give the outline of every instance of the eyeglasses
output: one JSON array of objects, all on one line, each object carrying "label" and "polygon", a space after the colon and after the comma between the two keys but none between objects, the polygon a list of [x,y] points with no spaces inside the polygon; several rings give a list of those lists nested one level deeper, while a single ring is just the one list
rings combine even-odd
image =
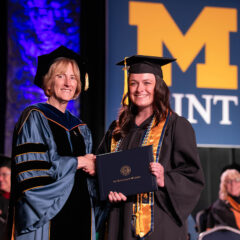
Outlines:
[{"label": "eyeglasses", "polygon": [[0,173],[0,178],[2,176],[4,178],[8,177],[7,176],[11,174],[10,172],[8,173]]},{"label": "eyeglasses", "polygon": [[232,182],[239,183],[240,182],[240,178],[235,178],[237,179],[230,179],[226,180],[226,183],[234,183]]}]

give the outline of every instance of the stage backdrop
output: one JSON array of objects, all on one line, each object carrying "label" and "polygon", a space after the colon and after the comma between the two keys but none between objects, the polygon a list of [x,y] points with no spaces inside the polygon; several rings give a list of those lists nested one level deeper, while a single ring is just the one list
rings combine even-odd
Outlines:
[{"label": "stage backdrop", "polygon": [[106,120],[106,129],[116,117],[119,109],[123,91],[123,72],[121,67],[114,64],[126,57],[137,54],[178,58],[175,63],[163,67],[164,79],[171,90],[171,106],[178,114],[187,118],[195,129],[198,146],[217,147],[240,147],[240,134],[239,79],[240,51],[240,41],[239,22],[240,0],[167,0],[149,1],[107,0],[107,51]]},{"label": "stage backdrop", "polygon": [[[6,123],[5,132],[5,154],[10,156],[11,148],[12,134],[14,126],[24,108],[29,105],[37,102],[46,101],[43,90],[37,87],[32,83],[36,72],[37,60],[37,56],[48,53],[52,51],[61,45],[64,45],[78,53],[80,50],[80,0],[60,0],[56,1],[44,0],[8,0],[8,58],[7,91]],[[69,104],[69,108],[75,115],[79,115],[79,101],[74,101]]]}]

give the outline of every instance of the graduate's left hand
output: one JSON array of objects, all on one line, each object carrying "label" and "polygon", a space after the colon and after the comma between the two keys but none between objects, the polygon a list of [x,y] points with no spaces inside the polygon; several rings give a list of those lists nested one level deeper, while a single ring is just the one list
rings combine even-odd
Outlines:
[{"label": "graduate's left hand", "polygon": [[163,166],[159,163],[155,162],[151,162],[150,165],[150,170],[152,174],[156,176],[157,183],[159,187],[164,187],[164,170]]}]

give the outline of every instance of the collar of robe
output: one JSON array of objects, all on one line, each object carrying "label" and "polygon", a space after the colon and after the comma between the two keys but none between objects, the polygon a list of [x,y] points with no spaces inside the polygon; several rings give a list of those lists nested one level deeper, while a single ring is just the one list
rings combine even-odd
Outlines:
[{"label": "collar of robe", "polygon": [[38,103],[33,106],[35,106],[41,111],[43,112],[46,117],[47,118],[55,122],[63,127],[67,130],[69,131],[77,126],[82,124],[81,120],[76,117],[73,115],[67,110],[66,109],[65,113],[62,112],[53,106],[49,104],[45,103]]}]

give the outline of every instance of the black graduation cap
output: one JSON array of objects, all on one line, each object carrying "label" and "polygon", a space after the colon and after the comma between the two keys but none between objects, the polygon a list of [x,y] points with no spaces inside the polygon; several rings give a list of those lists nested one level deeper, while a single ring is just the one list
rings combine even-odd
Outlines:
[{"label": "black graduation cap", "polygon": [[0,154],[0,169],[2,167],[6,167],[11,168],[11,158],[7,156]]},{"label": "black graduation cap", "polygon": [[128,72],[131,73],[151,73],[161,76],[159,77],[163,77],[161,66],[165,65],[176,60],[177,59],[172,58],[160,57],[153,56],[137,55],[133,55],[133,56],[126,58],[120,62],[117,63],[117,65],[124,65],[126,68],[128,65],[129,69]]},{"label": "black graduation cap", "polygon": [[[163,77],[161,66],[165,65],[176,60],[177,59],[172,58],[160,57],[153,56],[139,55],[134,55],[130,57],[127,57],[123,60],[117,63],[116,65],[123,65],[124,67],[124,88],[123,99],[124,97],[128,91],[128,85],[127,80],[128,82],[127,73],[127,69],[129,74],[130,73],[151,73],[157,75],[159,75],[162,79]],[[128,98],[125,99],[125,104],[128,104]]]},{"label": "black graduation cap", "polygon": [[82,88],[85,90],[89,89],[88,88],[88,82],[87,65],[85,61],[81,58],[81,56],[64,46],[61,46],[56,49],[50,53],[38,56],[38,61],[37,70],[34,81],[34,84],[42,88],[43,82],[43,78],[47,72],[48,72],[50,67],[57,58],[62,57],[63,57],[75,60],[80,70],[82,83]]}]

